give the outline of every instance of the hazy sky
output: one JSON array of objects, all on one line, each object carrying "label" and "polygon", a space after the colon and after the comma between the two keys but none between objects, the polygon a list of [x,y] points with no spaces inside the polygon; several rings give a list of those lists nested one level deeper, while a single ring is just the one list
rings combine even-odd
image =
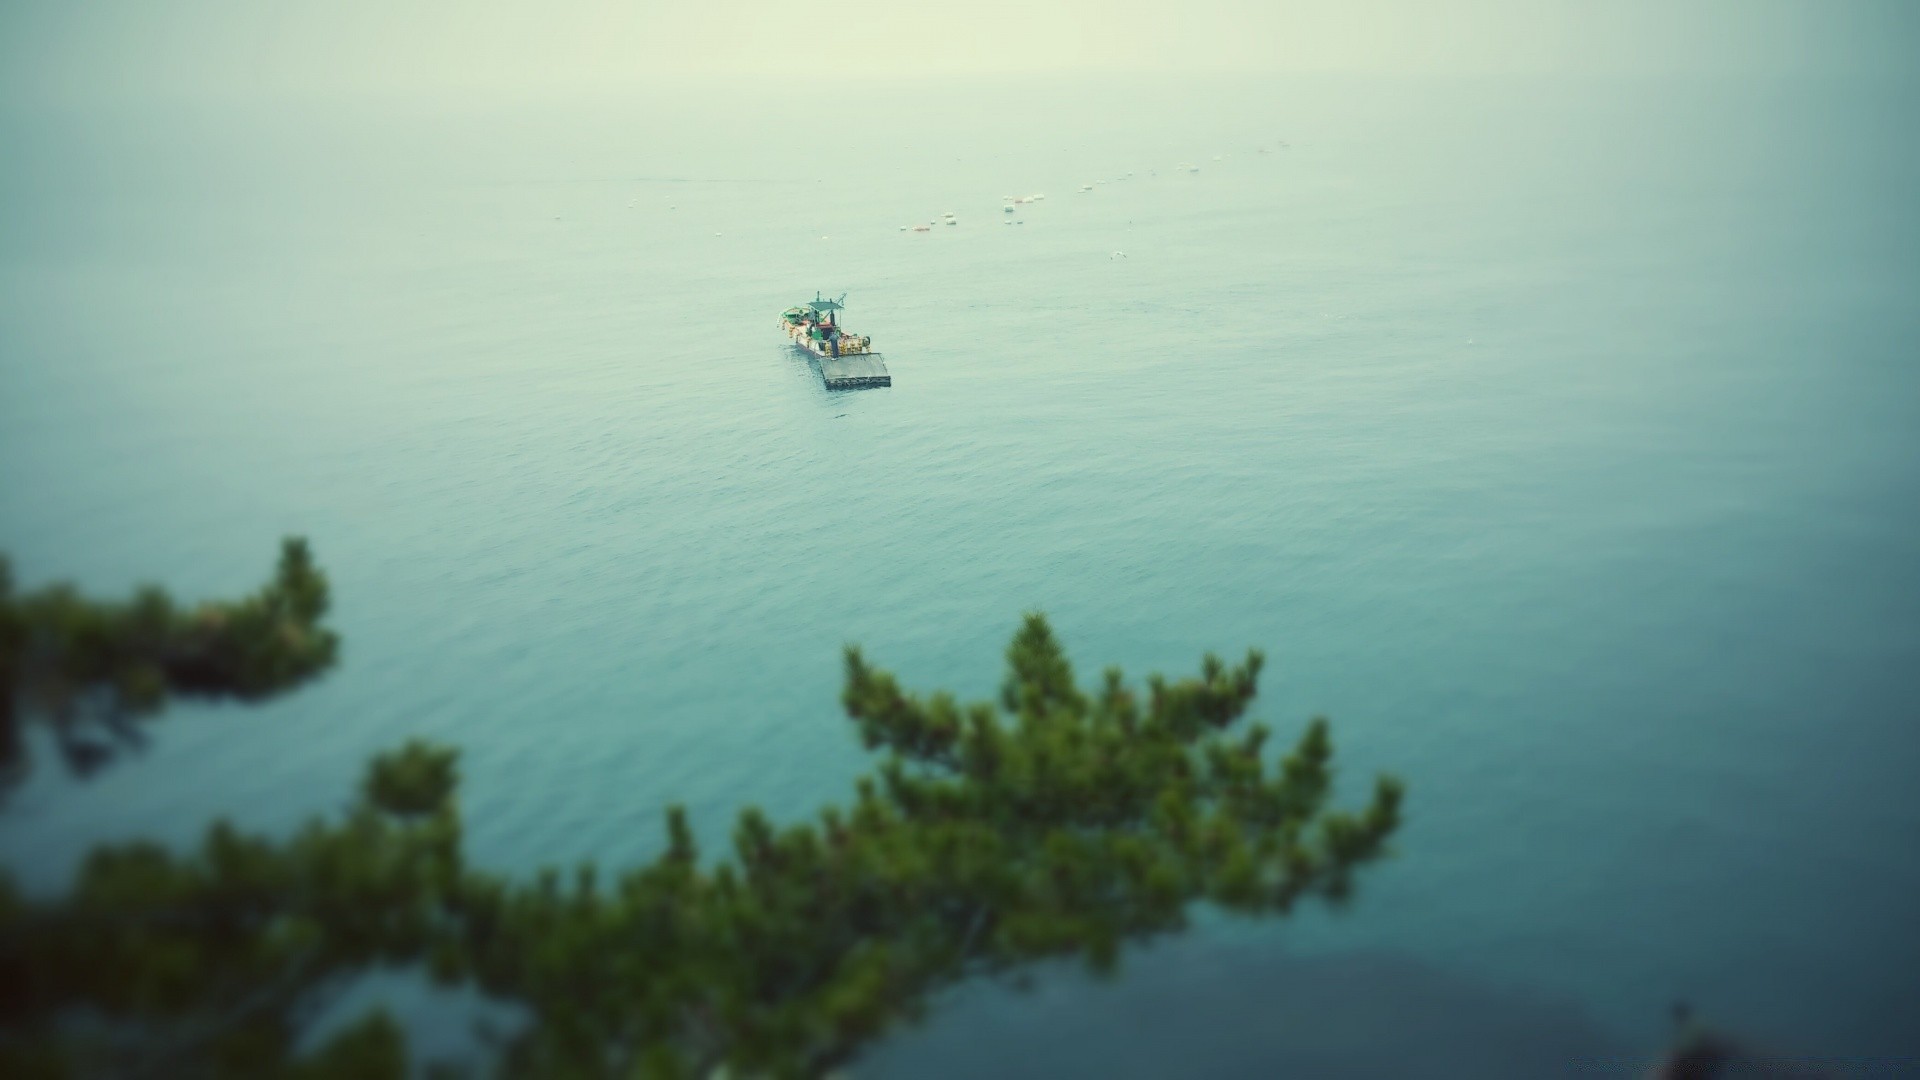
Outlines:
[{"label": "hazy sky", "polygon": [[792,78],[797,86],[844,77],[1072,72],[1560,72],[1578,74],[1889,71],[1911,68],[1920,39],[1920,0],[1461,0],[1412,3],[1381,0],[989,0],[959,6],[907,0],[688,0],[678,3],[594,0],[0,0],[0,92],[14,98],[308,94],[563,93],[695,73]]}]

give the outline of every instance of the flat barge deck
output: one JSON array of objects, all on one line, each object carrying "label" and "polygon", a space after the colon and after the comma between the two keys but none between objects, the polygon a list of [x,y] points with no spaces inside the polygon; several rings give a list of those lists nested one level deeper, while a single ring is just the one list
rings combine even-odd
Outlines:
[{"label": "flat barge deck", "polygon": [[881,355],[876,353],[844,355],[837,358],[829,356],[819,357],[820,369],[827,389],[836,390],[891,386],[891,378]]}]

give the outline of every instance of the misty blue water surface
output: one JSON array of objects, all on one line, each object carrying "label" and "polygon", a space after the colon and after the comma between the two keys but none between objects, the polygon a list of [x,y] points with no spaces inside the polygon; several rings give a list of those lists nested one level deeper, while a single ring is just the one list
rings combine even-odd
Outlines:
[{"label": "misty blue water surface", "polygon": [[[492,867],[643,858],[658,848],[662,807],[685,801],[716,846],[744,804],[788,818],[845,793],[864,760],[836,706],[841,645],[854,640],[914,686],[990,694],[1020,612],[1046,610],[1089,679],[1105,664],[1182,674],[1206,651],[1269,653],[1258,714],[1288,732],[1314,713],[1332,717],[1350,797],[1379,769],[1412,784],[1399,858],[1370,875],[1352,912],[1255,925],[1207,916],[1191,938],[1152,950],[1116,988],[1051,975],[1032,997],[968,988],[926,1029],[880,1048],[872,1075],[1539,1074],[1570,1057],[1649,1052],[1675,996],[1784,1050],[1835,1055],[1920,1055],[1920,800],[1913,791],[1920,661],[1920,201],[1908,86],[1309,81],[1249,86],[917,85],[823,103],[789,86],[625,96],[584,105],[12,111],[0,168],[0,539],[24,585],[70,576],[101,592],[159,578],[187,596],[235,595],[266,575],[282,534],[308,535],[334,583],[344,660],[323,682],[263,708],[175,708],[146,752],[78,787],[48,762],[0,819],[0,856],[35,888],[54,888],[91,841],[143,835],[185,842],[219,813],[270,830],[343,806],[366,756],[414,735],[460,744],[472,852]],[[774,329],[777,311],[819,290],[850,291],[848,320],[887,354],[893,388],[833,395]],[[900,232],[953,210],[958,227]],[[1003,194],[1048,196],[1004,216]]]}]

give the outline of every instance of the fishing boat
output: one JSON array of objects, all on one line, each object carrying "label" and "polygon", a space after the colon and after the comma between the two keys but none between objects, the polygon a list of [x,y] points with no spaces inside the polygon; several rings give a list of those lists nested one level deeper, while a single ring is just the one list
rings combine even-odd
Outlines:
[{"label": "fishing boat", "polygon": [[827,388],[831,390],[891,386],[891,377],[880,354],[873,351],[870,337],[848,333],[839,324],[838,313],[844,310],[845,293],[837,299],[824,298],[817,291],[814,300],[787,309],[781,314],[780,324],[793,346],[817,360]]}]

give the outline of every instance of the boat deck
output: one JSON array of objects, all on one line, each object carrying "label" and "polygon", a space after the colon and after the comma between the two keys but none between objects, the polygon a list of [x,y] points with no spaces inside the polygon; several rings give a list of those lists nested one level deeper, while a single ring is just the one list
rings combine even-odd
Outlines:
[{"label": "boat deck", "polygon": [[879,353],[861,353],[832,357],[818,357],[826,389],[833,390],[891,386],[891,377]]}]

